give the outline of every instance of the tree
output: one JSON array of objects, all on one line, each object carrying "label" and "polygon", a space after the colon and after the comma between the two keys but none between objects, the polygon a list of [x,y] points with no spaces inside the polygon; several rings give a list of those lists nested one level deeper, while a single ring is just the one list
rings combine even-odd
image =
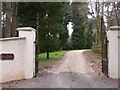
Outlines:
[{"label": "tree", "polygon": [[16,31],[15,31],[17,26],[16,21],[17,23],[17,2],[2,2],[2,37],[8,38],[6,37],[12,37],[16,36]]},{"label": "tree", "polygon": [[18,15],[17,13],[18,17],[18,25],[19,27],[23,26],[27,26],[32,27],[36,29],[37,29],[36,26],[37,28],[37,23],[36,25],[37,19],[37,15],[40,11],[41,12],[40,16],[41,14],[41,17],[44,13],[45,12],[42,13],[42,11],[41,11],[43,3],[41,3],[33,2],[35,3],[31,2],[19,2],[18,5]]},{"label": "tree", "polygon": [[[94,2],[91,0],[90,2],[90,6],[91,6],[89,14],[94,18],[96,19],[97,25],[96,24],[97,28],[96,26],[97,31],[95,36],[96,38],[95,37],[95,42],[93,46],[93,50],[96,52],[101,52],[102,45],[102,41],[104,37],[101,36],[103,35],[101,35],[103,31],[102,26],[105,26],[105,22],[107,25],[107,29],[108,28],[113,25],[119,25],[119,20],[120,22],[119,17],[120,17],[119,10],[119,5],[120,1],[116,2],[105,2],[105,0],[99,1],[101,0],[99,0],[95,2]],[[105,19],[105,17],[107,22],[106,23],[104,19]],[[104,9],[105,8],[107,9]]]},{"label": "tree", "polygon": [[[11,2],[3,2],[2,5],[3,9],[2,7],[3,19],[3,23],[2,34],[3,36],[1,37],[6,37],[4,38],[10,37],[11,21]],[[7,17],[4,17],[5,16]]]},{"label": "tree", "polygon": [[[118,15],[119,17],[118,11],[119,13],[118,9],[119,11],[118,6],[118,2],[104,2],[104,0],[103,1],[99,1],[94,3],[95,5],[95,7],[94,10],[92,10],[91,15],[94,15],[94,17],[96,20],[97,24],[96,27],[97,25],[97,30],[96,35],[95,42],[93,46],[94,53],[95,52],[101,53],[102,59],[102,72],[105,72],[103,73],[108,74],[108,62],[107,53],[108,55],[107,50],[108,52],[107,47],[107,40],[106,29],[107,31],[105,24],[105,20],[104,18],[108,19],[106,20],[107,22],[107,28],[108,28],[112,25],[119,25],[118,21],[119,23]],[[94,6],[91,5],[91,8],[93,8]],[[97,14],[94,14],[95,13]]]},{"label": "tree", "polygon": [[63,26],[64,24],[65,30],[64,31],[60,33],[60,37],[59,38],[61,43],[60,44],[61,51],[62,49],[66,49],[66,43],[67,45],[69,35],[68,34],[67,26],[69,23],[71,19],[70,8],[70,7],[69,3],[65,3],[65,5],[64,10],[65,8],[64,15],[62,20]]},{"label": "tree", "polygon": [[[44,30],[42,34],[41,32],[42,36],[41,38],[40,36],[40,40],[43,39],[41,40],[46,40],[46,42],[42,42],[43,44],[40,43],[40,47],[42,47],[47,53],[47,59],[49,59],[49,52],[53,50],[51,49],[54,49],[55,51],[55,47],[59,47],[59,41],[58,43],[59,35],[64,31],[64,27],[60,21],[61,21],[61,18],[63,18],[64,12],[63,13],[63,8],[64,4],[62,3],[46,3],[45,10],[46,14],[45,15],[46,17],[41,18],[40,26],[45,26],[43,27],[39,27]],[[56,45],[58,46],[53,46],[54,48],[52,48],[51,44],[52,45]],[[45,48],[44,46],[45,44]]]},{"label": "tree", "polygon": [[[93,45],[93,48],[94,52],[102,53],[101,52],[102,44],[101,46],[102,42],[101,44],[102,40],[101,42],[102,38],[101,35],[102,37],[101,33],[102,35],[102,24],[103,24],[105,23],[103,22],[102,21],[104,9],[104,1],[99,1],[99,0],[95,2],[90,1],[91,9],[92,12],[90,12],[90,15],[94,17],[92,18],[95,18],[96,22],[96,28],[95,41]],[[103,26],[104,26],[105,25],[103,25]]]},{"label": "tree", "polygon": [[109,2],[109,6],[107,5],[105,6],[108,7],[109,10],[109,7],[110,6],[112,7],[112,10],[110,11],[108,10],[107,13],[108,11],[108,27],[112,26],[116,26],[114,25],[119,26],[120,26],[120,13],[119,8],[120,10],[119,4],[120,6],[120,1],[116,2],[117,3],[114,2],[110,3]]},{"label": "tree", "polygon": [[73,29],[74,30],[72,36],[73,49],[81,49],[86,48],[87,41],[86,39],[87,37],[86,38],[86,33],[88,26],[87,27],[88,23],[87,12],[88,11],[87,4],[88,3],[82,3],[84,2],[80,3],[81,2],[77,3],[79,2],[75,3],[72,3],[72,15]]},{"label": "tree", "polygon": [[12,4],[11,2],[12,13],[11,18],[12,16],[11,28],[11,32],[10,36],[13,37],[17,36],[16,35],[17,21],[18,23],[17,18],[17,2],[13,2]]},{"label": "tree", "polygon": [[[2,29],[2,24],[3,24],[2,19],[2,8],[0,8],[1,15],[0,13],[1,18],[1,22],[0,23]],[[2,30],[1,28],[0,31],[0,38],[2,38]],[[2,6],[2,3],[0,1],[0,6]]]},{"label": "tree", "polygon": [[[65,14],[65,8],[64,10],[65,4],[66,3],[58,2],[60,3],[50,2],[33,3],[29,3],[27,2],[25,3],[18,3],[18,12],[19,22],[19,26],[30,26],[37,29],[37,36],[38,40],[37,44],[38,48],[38,51],[43,52],[47,52],[47,59],[49,59],[49,52],[52,51],[59,50],[60,48],[60,44],[61,42],[60,43],[61,38],[60,40],[61,35],[66,34],[64,33],[68,33],[65,30],[65,26],[63,24],[63,18]],[[66,38],[65,36],[64,38]]]},{"label": "tree", "polygon": [[90,48],[92,48],[94,39],[94,33],[95,35],[94,31],[95,27],[94,24],[95,26],[94,19],[89,19],[88,28],[88,30],[86,34],[87,36],[87,46],[85,47]]}]

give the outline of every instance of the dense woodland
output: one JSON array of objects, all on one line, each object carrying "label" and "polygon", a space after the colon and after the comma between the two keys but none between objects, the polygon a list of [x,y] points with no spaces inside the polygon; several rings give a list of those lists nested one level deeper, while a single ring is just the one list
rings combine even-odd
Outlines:
[{"label": "dense woodland", "polygon": [[[87,2],[74,2],[74,0],[71,4],[68,2],[2,2],[2,30],[0,33],[2,33],[2,38],[13,37],[14,37],[18,36],[18,32],[16,30],[17,27],[32,27],[36,29],[37,31],[37,39],[36,37],[37,51],[38,53],[43,52],[47,52],[47,58],[49,58],[49,52],[52,51],[65,50],[78,49],[82,49],[93,48],[93,50],[98,50],[99,45],[100,46],[104,46],[104,45],[103,41],[106,34],[106,28],[108,28],[111,26],[115,25],[120,26],[120,1],[116,2],[91,2],[93,1]],[[67,26],[69,22],[72,22],[73,26],[73,31],[72,36],[69,36]],[[87,17],[91,15],[91,18]],[[101,47],[101,48],[105,49],[102,47]]]}]

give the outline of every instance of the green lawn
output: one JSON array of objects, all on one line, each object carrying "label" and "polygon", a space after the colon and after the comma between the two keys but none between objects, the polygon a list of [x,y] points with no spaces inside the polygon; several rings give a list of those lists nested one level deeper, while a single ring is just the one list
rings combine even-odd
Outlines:
[{"label": "green lawn", "polygon": [[50,59],[46,59],[46,55],[48,54],[44,53],[40,53],[38,56],[39,62],[38,66],[39,65],[40,70],[42,70],[47,67],[47,68],[51,67],[59,61],[64,55],[67,51],[58,51],[56,52],[51,52],[49,53]]},{"label": "green lawn", "polygon": [[[56,52],[50,52],[49,54],[50,60],[58,59],[62,57],[67,51],[58,51]],[[41,53],[38,55],[38,59],[41,61],[42,60],[43,61],[44,60],[48,60],[46,59],[47,55],[46,53]]]}]

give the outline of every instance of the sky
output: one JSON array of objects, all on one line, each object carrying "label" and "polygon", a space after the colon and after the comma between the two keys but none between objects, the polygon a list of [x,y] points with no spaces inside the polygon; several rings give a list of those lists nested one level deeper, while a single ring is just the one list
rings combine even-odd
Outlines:
[{"label": "sky", "polygon": [[[72,24],[72,22],[69,22],[68,26],[67,24],[69,35],[70,36],[71,36],[73,31]],[[70,6],[72,4],[73,0],[70,0]]]},{"label": "sky", "polygon": [[68,26],[66,27],[68,27],[69,35],[71,36],[73,31],[72,26],[72,22],[69,22]]}]

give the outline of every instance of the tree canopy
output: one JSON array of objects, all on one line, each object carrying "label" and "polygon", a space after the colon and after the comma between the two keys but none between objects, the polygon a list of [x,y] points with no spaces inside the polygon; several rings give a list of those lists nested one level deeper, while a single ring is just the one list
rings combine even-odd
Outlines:
[{"label": "tree canopy", "polygon": [[33,27],[37,29],[37,33],[38,43],[37,41],[38,48],[40,52],[47,52],[47,58],[49,58],[49,52],[52,51],[63,49],[64,45],[63,43],[65,43],[68,37],[68,32],[66,26],[67,22],[66,7],[67,3],[59,2],[60,3],[54,2],[31,3],[26,2],[28,3],[18,3],[18,12],[19,22],[19,26],[29,26]]},{"label": "tree canopy", "polygon": [[79,49],[88,48],[86,47],[87,45],[87,37],[88,23],[88,16],[87,18],[88,10],[87,3],[79,2],[80,3],[76,2],[75,2],[73,3],[72,4],[72,16],[73,28],[72,39],[73,49]]}]

